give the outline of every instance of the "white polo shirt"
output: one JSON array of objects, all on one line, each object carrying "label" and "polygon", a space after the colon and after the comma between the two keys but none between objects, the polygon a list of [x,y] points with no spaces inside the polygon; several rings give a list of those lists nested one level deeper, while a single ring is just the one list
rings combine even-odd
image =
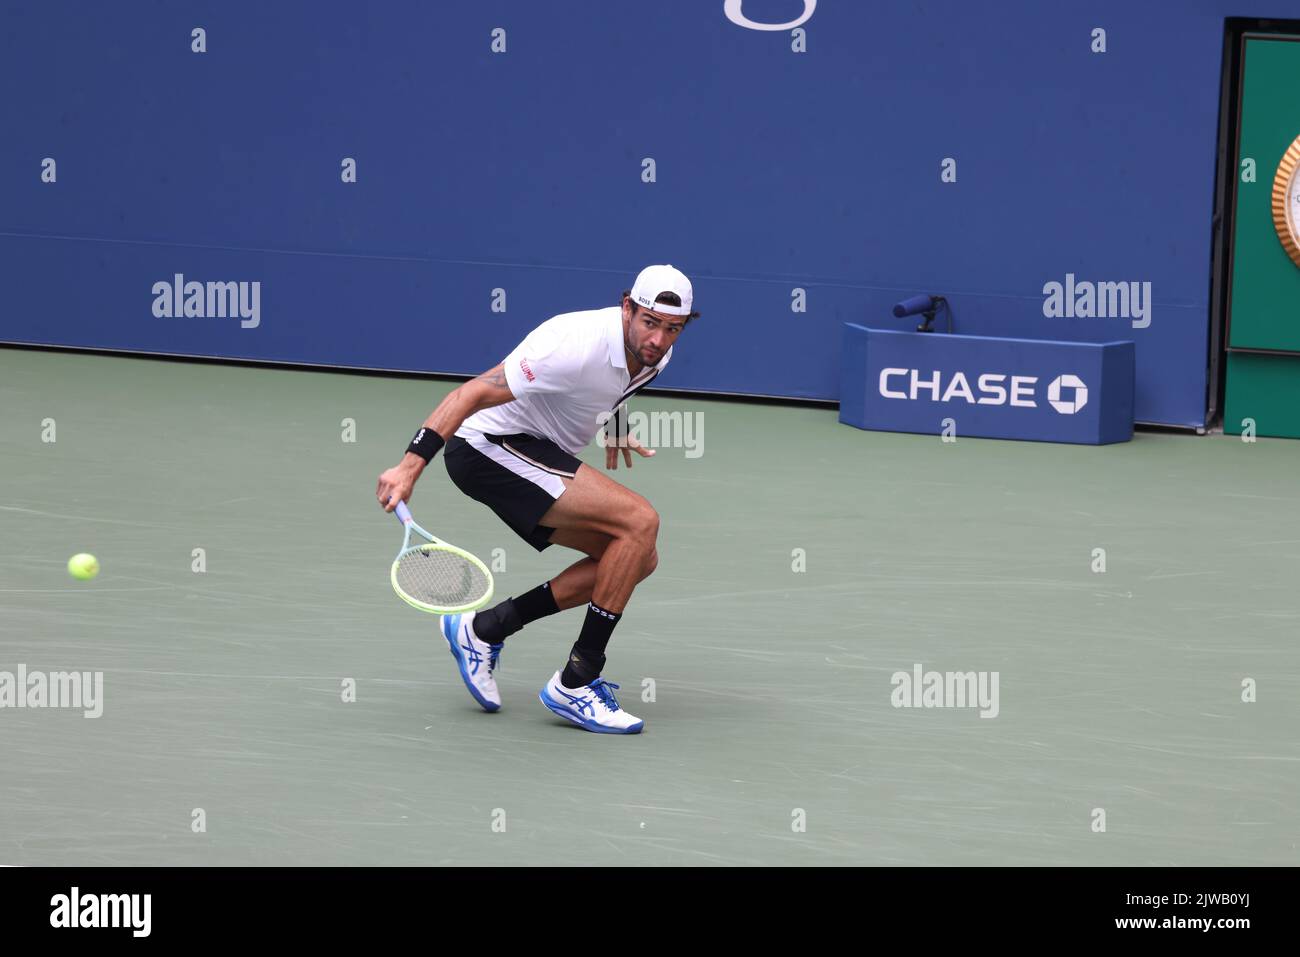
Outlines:
[{"label": "white polo shirt", "polygon": [[606,308],[557,315],[538,326],[504,359],[504,373],[515,401],[477,412],[466,420],[455,434],[469,440],[481,433],[500,435],[523,433],[551,440],[562,449],[577,456],[601,429],[603,420],[631,394],[665,369],[673,353],[671,346],[657,365],[646,367],[633,379],[627,369],[620,305]]}]

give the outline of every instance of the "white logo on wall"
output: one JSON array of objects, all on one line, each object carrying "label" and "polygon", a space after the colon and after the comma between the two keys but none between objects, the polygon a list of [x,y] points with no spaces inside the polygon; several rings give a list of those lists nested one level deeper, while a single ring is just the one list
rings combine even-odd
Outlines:
[{"label": "white logo on wall", "polygon": [[809,20],[815,11],[817,0],[804,0],[804,9],[802,15],[796,19],[785,23],[762,23],[751,20],[745,16],[742,9],[744,0],[724,0],[724,11],[727,18],[737,25],[749,29],[765,31],[782,31],[793,30]]},{"label": "white logo on wall", "polygon": [[183,274],[176,273],[172,282],[160,281],[153,284],[153,316],[160,318],[239,318],[241,328],[250,329],[260,326],[260,281],[222,282],[185,281]]},{"label": "white logo on wall", "polygon": [[[980,405],[1006,405],[1025,408],[1038,408],[1035,396],[1038,377],[990,373],[968,376],[959,370],[948,377],[939,370],[933,370],[927,375],[916,369],[890,367],[881,370],[878,381],[878,393],[885,398],[915,401],[922,398],[945,403],[956,401]],[[1087,385],[1074,374],[1064,374],[1052,380],[1047,389],[1048,402],[1060,414],[1075,414],[1086,406],[1088,399]],[[1073,395],[1062,392],[1073,388]]]},{"label": "white logo on wall", "polygon": [[942,371],[934,370],[925,378],[919,369],[884,368],[879,375],[879,392],[882,397],[915,400],[923,393],[928,393],[931,401],[946,402],[961,400],[969,404],[990,405],[1006,405],[1035,408],[1034,387],[1038,377],[988,373],[975,377],[974,385],[963,372],[956,372],[945,382]]},{"label": "white logo on wall", "polygon": [[[1057,412],[1063,414],[1074,414],[1080,411],[1086,406],[1088,399],[1088,389],[1084,382],[1078,377],[1072,374],[1066,374],[1057,377],[1049,384],[1047,393],[1048,401]],[[1062,399],[1062,387],[1075,390],[1073,400]]]}]

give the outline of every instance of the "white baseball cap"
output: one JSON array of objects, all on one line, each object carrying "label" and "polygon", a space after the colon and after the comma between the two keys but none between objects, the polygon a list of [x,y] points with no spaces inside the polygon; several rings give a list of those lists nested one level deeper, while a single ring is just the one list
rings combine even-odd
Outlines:
[{"label": "white baseball cap", "polygon": [[[689,279],[680,271],[671,265],[652,265],[643,269],[637,277],[630,294],[633,301],[642,307],[668,315],[689,316],[692,311],[693,290]],[[660,295],[667,292],[676,294],[682,303],[680,307],[655,301]]]}]

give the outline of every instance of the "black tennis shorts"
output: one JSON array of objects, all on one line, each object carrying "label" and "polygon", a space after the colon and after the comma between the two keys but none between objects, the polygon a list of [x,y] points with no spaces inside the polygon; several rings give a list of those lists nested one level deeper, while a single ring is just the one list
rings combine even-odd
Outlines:
[{"label": "black tennis shorts", "polygon": [[574,477],[581,461],[549,440],[525,434],[499,435],[479,434],[468,440],[456,435],[449,439],[444,450],[444,462],[451,480],[463,493],[487,506],[518,535],[540,552],[551,545],[550,536],[555,529],[539,524],[542,517],[565,489],[561,479]]}]

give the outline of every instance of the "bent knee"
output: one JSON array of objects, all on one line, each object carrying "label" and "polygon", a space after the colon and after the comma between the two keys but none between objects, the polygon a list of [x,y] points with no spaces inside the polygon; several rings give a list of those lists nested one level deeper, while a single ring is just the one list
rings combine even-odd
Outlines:
[{"label": "bent knee", "polygon": [[631,512],[628,517],[628,529],[631,534],[653,546],[657,538],[660,525],[660,517],[656,510],[647,502],[643,500]]},{"label": "bent knee", "polygon": [[657,548],[652,548],[645,562],[642,578],[648,578],[656,570],[658,563],[658,559]]}]

